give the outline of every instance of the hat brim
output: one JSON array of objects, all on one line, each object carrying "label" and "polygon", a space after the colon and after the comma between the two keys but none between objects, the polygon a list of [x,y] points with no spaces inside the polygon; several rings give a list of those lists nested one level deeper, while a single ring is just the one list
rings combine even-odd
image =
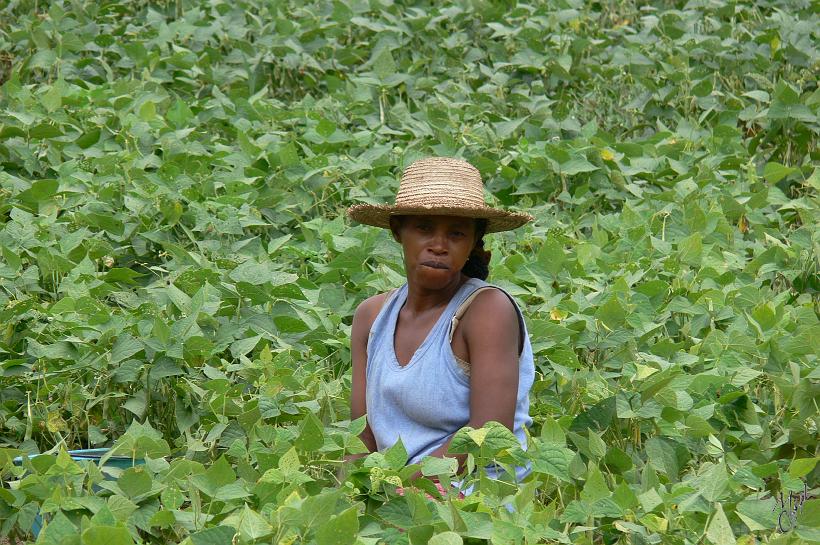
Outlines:
[{"label": "hat brim", "polygon": [[500,232],[516,229],[534,219],[531,215],[524,213],[512,212],[486,207],[482,208],[446,207],[436,206],[424,207],[420,206],[406,207],[387,205],[358,204],[348,208],[347,215],[352,219],[360,223],[382,228],[390,228],[389,222],[390,216],[409,215],[440,215],[487,219],[488,221],[486,233]]}]

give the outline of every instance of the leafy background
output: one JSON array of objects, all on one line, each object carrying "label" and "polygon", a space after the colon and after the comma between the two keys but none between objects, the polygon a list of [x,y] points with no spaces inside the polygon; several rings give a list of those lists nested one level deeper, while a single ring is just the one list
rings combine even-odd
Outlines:
[{"label": "leafy background", "polygon": [[[751,543],[820,540],[819,500],[809,500],[781,536],[773,495],[817,487],[818,470],[818,152],[818,13],[810,1],[491,2],[480,0],[440,3],[344,0],[330,2],[10,0],[0,6],[0,500],[0,536],[25,541],[39,515],[39,543],[410,543]],[[539,371],[531,394],[532,436],[526,454],[499,427],[462,431],[455,442],[476,464],[533,462],[532,478],[519,486],[470,476],[477,491],[466,498],[426,499],[433,484],[422,478],[402,497],[394,492],[412,474],[401,446],[368,457],[337,474],[342,456],[363,450],[356,436],[364,422],[349,422],[349,338],[352,313],[361,299],[404,282],[399,250],[383,231],[348,223],[343,212],[352,202],[389,202],[404,165],[430,154],[463,156],[481,169],[492,204],[528,210],[538,219],[520,231],[489,236],[493,257],[490,280],[513,293],[525,311]],[[62,454],[12,463],[20,454],[114,445],[118,453],[147,463],[108,474]],[[447,461],[429,460],[421,469],[447,482],[454,468]]]}]

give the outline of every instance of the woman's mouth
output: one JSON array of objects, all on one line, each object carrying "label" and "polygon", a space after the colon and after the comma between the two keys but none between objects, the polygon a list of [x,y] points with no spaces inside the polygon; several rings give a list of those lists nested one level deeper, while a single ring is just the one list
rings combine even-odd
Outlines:
[{"label": "woman's mouth", "polygon": [[426,261],[421,263],[421,265],[432,268],[437,269],[446,270],[450,268],[445,264],[441,262],[435,261]]}]

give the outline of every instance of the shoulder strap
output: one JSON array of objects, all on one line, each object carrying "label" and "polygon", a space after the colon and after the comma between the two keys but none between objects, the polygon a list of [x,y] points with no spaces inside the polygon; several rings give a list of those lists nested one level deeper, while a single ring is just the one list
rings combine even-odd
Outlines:
[{"label": "shoulder strap", "polygon": [[[448,336],[448,342],[452,343],[452,338],[460,320],[463,316],[477,295],[482,291],[490,289],[498,289],[507,295],[508,298],[513,299],[504,290],[497,287],[488,285],[480,287],[473,291],[461,304],[456,311],[452,319]],[[524,341],[524,325],[523,320],[518,310],[517,311],[519,322],[519,355],[523,349]]]},{"label": "shoulder strap", "polygon": [[496,289],[492,286],[482,286],[473,291],[461,304],[456,311],[451,321],[448,337],[448,342],[452,342],[452,338],[460,320],[466,312],[469,306],[480,292],[489,289]]},{"label": "shoulder strap", "polygon": [[386,294],[386,296],[382,302],[377,313],[378,314],[382,310],[384,306],[391,296],[397,289],[398,288],[391,288]]},{"label": "shoulder strap", "polygon": [[[397,288],[393,288],[388,291],[377,312],[377,316],[381,311],[394,292],[397,291]],[[368,335],[372,335],[372,325],[374,324],[371,324],[371,329]],[[374,322],[375,324],[375,320],[374,318]]]}]

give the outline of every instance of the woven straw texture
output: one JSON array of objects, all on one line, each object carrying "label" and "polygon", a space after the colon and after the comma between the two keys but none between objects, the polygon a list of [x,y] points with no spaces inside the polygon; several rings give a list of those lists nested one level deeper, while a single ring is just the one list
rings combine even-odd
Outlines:
[{"label": "woven straw texture", "polygon": [[389,228],[390,215],[447,215],[464,217],[483,218],[488,220],[487,233],[515,229],[534,219],[528,214],[505,211],[487,206],[483,194],[483,184],[479,171],[466,161],[444,157],[433,157],[416,161],[404,170],[394,205],[372,205],[366,204],[354,205],[348,209],[348,216],[358,222],[378,227]]}]

